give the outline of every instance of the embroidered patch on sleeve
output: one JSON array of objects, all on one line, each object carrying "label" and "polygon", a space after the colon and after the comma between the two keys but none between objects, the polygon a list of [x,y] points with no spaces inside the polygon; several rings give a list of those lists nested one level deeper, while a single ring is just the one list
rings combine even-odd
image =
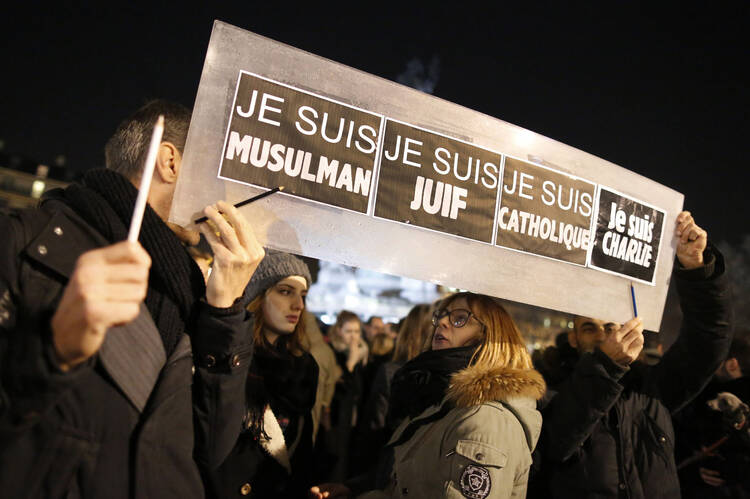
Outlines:
[{"label": "embroidered patch on sleeve", "polygon": [[472,465],[467,465],[464,470],[460,478],[460,484],[462,495],[470,499],[484,499],[489,496],[491,489],[491,480],[490,475],[487,469],[483,467]]}]

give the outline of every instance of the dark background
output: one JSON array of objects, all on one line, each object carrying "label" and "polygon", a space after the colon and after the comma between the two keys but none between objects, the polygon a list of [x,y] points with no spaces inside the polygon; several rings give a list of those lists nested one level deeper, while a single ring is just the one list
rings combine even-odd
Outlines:
[{"label": "dark background", "polygon": [[213,19],[223,21],[393,81],[421,62],[432,68],[431,83],[437,96],[556,139],[637,172],[687,195],[685,204],[714,239],[737,244],[748,231],[745,191],[748,183],[748,13],[750,2],[731,1],[697,4],[613,2],[591,2],[589,6],[571,7],[568,2],[495,2],[491,9],[465,2],[452,2],[447,6],[355,2],[327,7],[305,4],[248,1],[208,7],[190,3],[110,4],[92,8],[25,3],[23,7],[4,7],[0,28],[3,41],[0,136],[2,152],[53,165],[63,155],[67,167],[77,171],[103,165],[103,145],[119,121],[149,98],[164,97],[193,105]]}]

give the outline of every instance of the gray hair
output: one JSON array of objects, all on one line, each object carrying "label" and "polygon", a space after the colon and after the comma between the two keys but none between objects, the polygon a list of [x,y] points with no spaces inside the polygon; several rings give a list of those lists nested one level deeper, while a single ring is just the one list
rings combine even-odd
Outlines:
[{"label": "gray hair", "polygon": [[172,142],[182,154],[184,149],[191,117],[191,111],[183,105],[165,100],[157,99],[148,102],[119,124],[115,132],[105,145],[105,162],[106,168],[113,170],[132,180],[138,179],[142,172],[154,125],[161,114],[165,116],[165,125],[162,142]]}]

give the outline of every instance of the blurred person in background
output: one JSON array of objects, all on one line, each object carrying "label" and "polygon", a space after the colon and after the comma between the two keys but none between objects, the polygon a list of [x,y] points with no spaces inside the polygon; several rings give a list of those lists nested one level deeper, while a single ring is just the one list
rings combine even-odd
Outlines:
[{"label": "blurred person in background", "polygon": [[366,404],[369,399],[375,378],[381,367],[392,358],[394,347],[394,339],[387,332],[374,336],[371,344],[369,360],[362,373],[362,391],[359,408],[361,409],[353,436],[351,454],[351,461],[349,471],[349,476],[363,473],[372,463],[377,456],[376,447],[371,440],[371,433],[367,430],[365,419],[367,417]]},{"label": "blurred person in background", "polygon": [[[747,408],[750,404],[750,329],[744,324],[736,333],[726,360],[720,365],[711,381],[696,399],[674,416],[677,447],[676,454],[683,497],[687,499],[720,498],[744,499],[750,497],[750,414]],[[724,395],[723,397],[736,403],[723,405],[722,410],[717,410],[717,404],[711,403],[722,394],[732,394],[736,400]]]},{"label": "blurred person in background", "polygon": [[[386,333],[375,335],[372,341],[370,347],[367,365],[363,369],[363,386],[362,397],[363,405],[369,398],[374,380],[381,366],[387,362],[392,358],[395,344],[394,338]],[[362,418],[359,418],[361,425]]]},{"label": "blurred person in background", "polygon": [[358,316],[352,312],[344,310],[338,314],[336,322],[329,330],[330,343],[334,350],[337,362],[343,373],[337,382],[331,405],[331,429],[327,437],[326,448],[333,457],[329,480],[334,481],[343,481],[349,474],[352,438],[361,411],[363,387],[363,371],[367,362],[368,350],[362,335],[362,324]]},{"label": "blurred person in background", "polygon": [[[386,416],[388,412],[388,403],[390,396],[391,381],[396,371],[405,363],[418,355],[428,348],[428,340],[433,328],[431,324],[431,307],[426,304],[418,304],[412,308],[403,322],[397,336],[392,358],[378,369],[365,408],[365,413],[362,420],[365,430],[373,432],[379,432],[386,429]],[[394,430],[397,424],[390,424],[390,431]]]},{"label": "blurred person in background", "polygon": [[373,339],[376,335],[381,334],[386,334],[387,332],[386,324],[381,316],[371,316],[362,326],[364,333],[364,337],[368,345],[372,344]]},{"label": "blurred person in background", "polygon": [[364,472],[377,464],[378,452],[387,442],[392,432],[398,425],[393,422],[386,427],[386,418],[391,391],[391,382],[394,374],[405,363],[415,357],[427,348],[433,327],[431,323],[431,306],[424,304],[418,304],[413,307],[402,322],[390,360],[379,365],[372,382],[358,430],[360,455],[360,464],[357,471]]},{"label": "blurred person in background", "polygon": [[399,323],[390,322],[386,324],[386,334],[395,340],[397,336],[400,329],[401,323],[401,321],[397,322]]},{"label": "blurred person in background", "polygon": [[330,430],[331,423],[330,414],[330,407],[334,395],[336,384],[343,374],[341,367],[337,363],[335,354],[331,346],[326,342],[315,317],[311,312],[306,310],[303,314],[306,332],[310,343],[310,352],[318,365],[319,371],[316,400],[313,410],[313,439],[315,443],[320,427],[323,432]]}]

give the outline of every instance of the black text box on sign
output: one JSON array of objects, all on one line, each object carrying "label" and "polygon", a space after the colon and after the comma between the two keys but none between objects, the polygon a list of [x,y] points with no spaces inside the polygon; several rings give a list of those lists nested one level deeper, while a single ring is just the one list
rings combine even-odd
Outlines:
[{"label": "black text box on sign", "polygon": [[375,216],[484,242],[491,244],[497,192],[501,174],[500,166],[501,158],[500,154],[454,139],[392,120],[386,120],[384,143],[377,189]]},{"label": "black text box on sign", "polygon": [[639,201],[605,188],[600,187],[595,239],[591,252],[590,266],[598,269],[632,278],[649,284],[653,284],[665,216],[664,212]]},{"label": "black text box on sign", "polygon": [[284,192],[327,204],[360,212],[366,212],[374,178],[374,168],[381,117],[368,112],[259,77],[243,71],[239,77],[223,152],[219,177],[268,188],[284,185]]},{"label": "black text box on sign", "polygon": [[596,184],[544,167],[506,156],[503,173],[503,183],[497,221],[498,227],[496,245],[585,266],[588,248],[591,240],[591,226],[596,188]]}]

